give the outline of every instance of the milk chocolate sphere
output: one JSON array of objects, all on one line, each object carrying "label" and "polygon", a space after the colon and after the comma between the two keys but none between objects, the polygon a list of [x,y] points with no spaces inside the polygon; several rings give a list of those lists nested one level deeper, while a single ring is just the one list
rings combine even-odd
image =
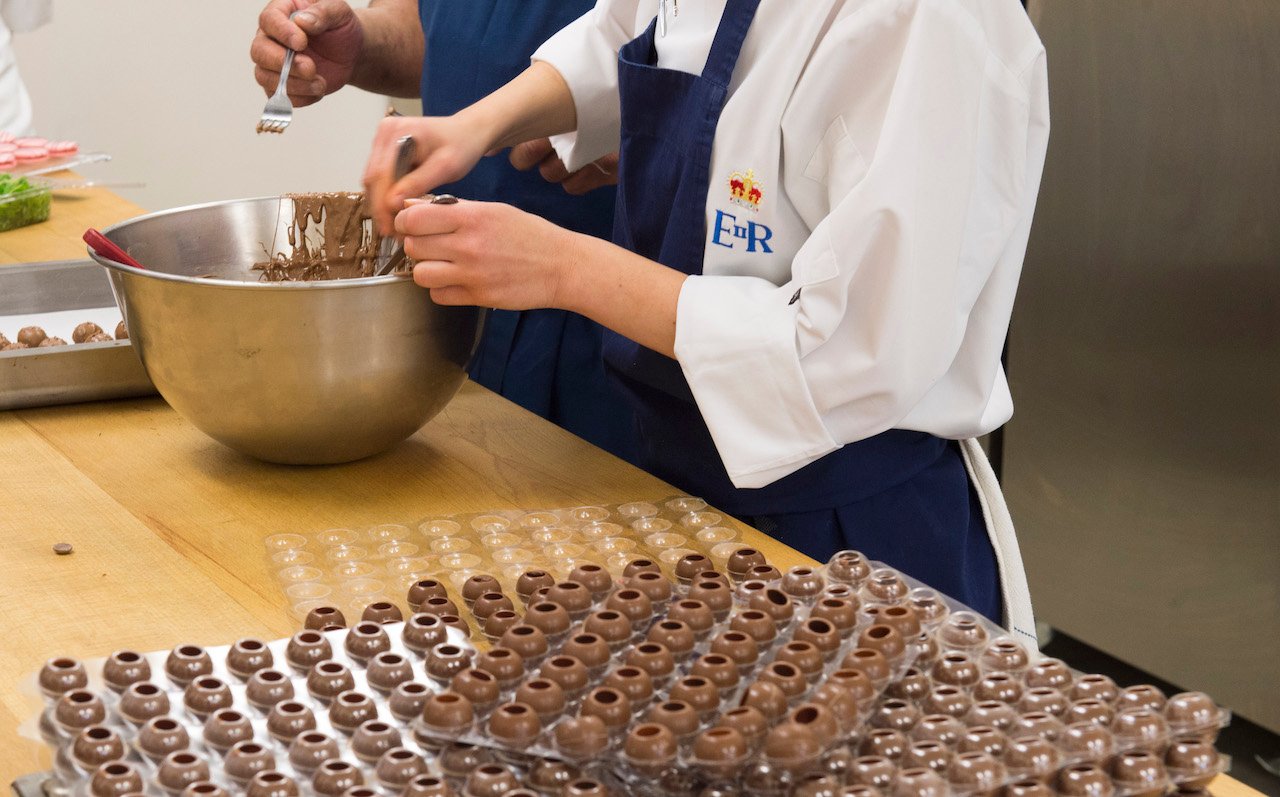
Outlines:
[{"label": "milk chocolate sphere", "polygon": [[580,712],[582,716],[595,716],[600,718],[607,728],[613,731],[625,728],[631,719],[633,709],[629,698],[619,691],[609,687],[597,687],[584,698]]},{"label": "milk chocolate sphere", "polygon": [[139,725],[154,717],[168,714],[170,710],[170,703],[168,695],[156,685],[143,681],[130,684],[124,691],[116,709],[124,719],[135,725]]},{"label": "milk chocolate sphere", "polygon": [[252,777],[246,791],[246,797],[297,797],[299,793],[298,785],[292,778],[284,774],[272,770],[259,772]]},{"label": "milk chocolate sphere", "polygon": [[1180,790],[1186,791],[1204,788],[1217,775],[1221,768],[1221,760],[1218,752],[1211,743],[1194,736],[1185,736],[1174,739],[1165,754],[1165,764],[1170,774],[1178,784]]},{"label": "milk chocolate sphere", "polygon": [[234,709],[222,709],[213,713],[204,724],[203,739],[209,747],[220,753],[224,753],[237,743],[251,740],[253,736],[253,729],[248,717]]},{"label": "milk chocolate sphere", "polygon": [[173,752],[189,749],[190,741],[189,735],[184,726],[169,717],[159,716],[147,721],[140,730],[136,738],[136,743],[140,751],[149,758],[158,761]]},{"label": "milk chocolate sphere", "polygon": [[216,677],[201,677],[190,683],[185,689],[183,699],[184,705],[190,713],[203,720],[217,710],[230,707],[233,702],[233,695],[228,685]]},{"label": "milk chocolate sphere", "polygon": [[1006,749],[1003,762],[1008,770],[1014,777],[1043,778],[1057,770],[1061,762],[1061,754],[1051,742],[1039,736],[1028,736],[1012,739]]},{"label": "milk chocolate sphere", "polygon": [[805,772],[817,759],[824,749],[824,740],[820,739],[810,726],[790,720],[777,724],[767,732],[764,744],[764,756],[772,764],[793,773]]},{"label": "milk chocolate sphere", "polygon": [[1115,794],[1115,787],[1107,774],[1091,764],[1080,764],[1064,768],[1056,777],[1056,787],[1060,797],[1110,797]]},{"label": "milk chocolate sphere", "polygon": [[484,594],[494,592],[501,592],[501,585],[497,578],[489,574],[477,574],[468,578],[463,585],[461,592],[463,601],[470,606]]},{"label": "milk chocolate sphere", "polygon": [[103,333],[102,327],[93,322],[86,321],[76,326],[72,334],[72,339],[77,344],[86,342],[92,335]]},{"label": "milk chocolate sphere", "polygon": [[450,692],[433,694],[428,698],[424,707],[422,717],[424,724],[433,731],[446,736],[459,735],[469,730],[474,720],[474,711],[471,702],[460,695]]},{"label": "milk chocolate sphere", "polygon": [[175,684],[184,687],[195,679],[212,673],[213,669],[212,659],[204,648],[194,645],[181,645],[173,649],[167,657],[165,667],[166,673]]},{"label": "milk chocolate sphere", "polygon": [[346,618],[340,610],[331,606],[322,606],[311,609],[304,620],[304,629],[318,631],[331,626],[346,627]]},{"label": "milk chocolate sphere", "polygon": [[501,687],[498,678],[488,671],[472,667],[460,672],[453,677],[449,690],[466,698],[477,712],[484,713],[496,705],[500,699]]},{"label": "milk chocolate sphere", "polygon": [[360,761],[368,765],[374,764],[388,751],[401,746],[401,737],[399,731],[382,721],[375,719],[366,721],[357,727],[351,738],[351,750]]},{"label": "milk chocolate sphere", "polygon": [[334,759],[325,762],[317,769],[312,779],[312,785],[316,793],[325,797],[336,797],[351,788],[363,784],[363,776],[358,768],[349,762],[339,759]]},{"label": "milk chocolate sphere", "polygon": [[654,688],[652,676],[646,671],[634,666],[623,666],[614,669],[603,679],[602,685],[615,689],[627,696],[633,706],[638,708],[647,704],[654,694]]},{"label": "milk chocolate sphere", "polygon": [[234,745],[227,753],[223,761],[223,770],[234,783],[242,787],[252,779],[257,773],[275,769],[276,763],[273,755],[264,745],[254,741],[243,741]]},{"label": "milk chocolate sphere", "polygon": [[515,701],[531,706],[545,725],[550,725],[564,712],[568,699],[563,688],[556,681],[544,678],[534,678],[520,685],[515,694]]},{"label": "milk chocolate sphere", "polygon": [[721,633],[712,638],[710,645],[710,653],[722,655],[730,659],[741,669],[748,669],[758,661],[760,654],[760,647],[754,638],[739,631],[728,630]]},{"label": "milk chocolate sphere", "polygon": [[311,774],[326,761],[340,757],[341,749],[335,739],[317,731],[311,731],[297,735],[289,746],[288,759],[292,766],[303,774]]},{"label": "milk chocolate sphere", "polygon": [[717,726],[732,729],[741,735],[752,750],[762,741],[770,723],[758,709],[748,706],[739,706],[723,713],[717,722]]},{"label": "milk chocolate sphere", "polygon": [[451,643],[443,643],[432,648],[426,657],[425,670],[428,676],[439,683],[447,683],[457,674],[471,665],[471,655],[472,651]]},{"label": "milk chocolate sphere", "polygon": [[940,742],[934,741],[918,741],[912,743],[902,757],[899,763],[903,768],[922,767],[944,774],[953,756],[949,748]]},{"label": "milk chocolate sphere", "polygon": [[309,695],[314,699],[326,705],[343,692],[353,689],[355,685],[354,676],[346,666],[336,661],[329,660],[314,665],[308,675],[306,683]]},{"label": "milk chocolate sphere", "polygon": [[103,666],[103,678],[109,688],[116,692],[122,692],[133,683],[147,681],[151,676],[151,668],[149,662],[139,653],[129,650],[120,650],[112,653]]},{"label": "milk chocolate sphere", "polygon": [[79,766],[87,771],[93,771],[103,764],[125,758],[126,752],[125,742],[117,732],[105,726],[95,725],[83,729],[73,740],[71,751],[72,758]]},{"label": "milk chocolate sphere", "polygon": [[855,759],[850,769],[849,778],[852,785],[863,785],[879,789],[883,789],[889,786],[897,770],[895,763],[887,757],[876,755],[864,755]]},{"label": "milk chocolate sphere", "polygon": [[67,735],[72,735],[89,726],[102,724],[106,717],[106,706],[98,695],[89,690],[77,689],[65,693],[55,702],[53,714],[56,723]]},{"label": "milk chocolate sphere", "polygon": [[272,669],[260,669],[252,674],[247,682],[245,691],[246,697],[250,704],[257,708],[265,710],[279,702],[293,698],[295,694],[293,684],[282,672]]},{"label": "milk chocolate sphere", "polygon": [[678,749],[675,735],[667,727],[654,723],[642,723],[632,728],[624,740],[623,753],[629,764],[639,772],[650,775],[657,774],[674,762]]},{"label": "milk chocolate sphere", "polygon": [[133,764],[121,761],[115,761],[101,765],[96,769],[90,780],[89,790],[93,797],[123,797],[123,795],[143,792],[143,780],[141,774]]},{"label": "milk chocolate sphere", "polygon": [[316,721],[313,712],[307,707],[298,702],[286,701],[277,704],[270,709],[267,719],[267,725],[268,731],[272,737],[283,743],[288,743],[299,734],[316,728]]},{"label": "milk chocolate sphere", "polygon": [[410,781],[403,792],[403,797],[455,797],[455,793],[448,783],[440,778],[432,775],[419,775]]},{"label": "milk chocolate sphere", "polygon": [[568,631],[573,622],[573,618],[566,607],[558,603],[544,600],[533,603],[529,608],[524,618],[525,624],[536,628],[549,638],[558,638]]},{"label": "milk chocolate sphere", "polygon": [[470,797],[501,797],[519,788],[519,783],[514,774],[504,766],[497,764],[485,764],[473,770],[468,775],[464,784],[464,794]]},{"label": "milk chocolate sphere", "polygon": [[513,702],[497,707],[488,720],[488,732],[491,737],[503,744],[519,748],[530,744],[538,737],[542,730],[542,725],[536,712],[529,705]]},{"label": "milk chocolate sphere", "polygon": [[228,651],[226,658],[226,665],[228,670],[239,679],[246,680],[254,673],[259,670],[269,668],[273,663],[273,655],[264,641],[253,638],[244,638],[235,642]]},{"label": "milk chocolate sphere", "polygon": [[595,716],[580,716],[565,719],[555,725],[554,743],[557,750],[563,755],[572,760],[587,760],[593,758],[603,751],[608,745],[608,731],[601,719]]},{"label": "milk chocolate sphere", "polygon": [[208,780],[210,776],[210,770],[207,762],[197,754],[187,751],[179,751],[170,754],[163,759],[157,769],[156,780],[163,789],[170,792],[180,792],[191,783]]},{"label": "milk chocolate sphere", "polygon": [[513,610],[498,610],[484,619],[482,628],[486,636],[491,640],[497,640],[508,630],[523,621],[521,615]]},{"label": "milk chocolate sphere", "polygon": [[38,676],[38,683],[43,694],[49,698],[56,698],[69,691],[83,689],[88,685],[88,675],[83,664],[77,660],[63,657],[48,660],[42,668]]},{"label": "milk chocolate sphere", "polygon": [[652,706],[646,716],[646,721],[664,726],[672,732],[679,740],[684,741],[690,738],[698,729],[701,723],[700,715],[689,704],[678,700],[667,700]]},{"label": "milk chocolate sphere", "polygon": [[47,336],[44,330],[38,326],[29,326],[21,329],[17,336],[17,342],[33,348],[38,346],[45,340]]},{"label": "milk chocolate sphere", "polygon": [[639,590],[629,587],[617,591],[608,597],[606,604],[606,608],[622,614],[635,627],[639,628],[653,617],[654,611],[652,602],[649,596]]},{"label": "milk chocolate sphere", "polygon": [[379,624],[375,622],[361,622],[349,630],[345,638],[344,647],[348,655],[358,662],[365,663],[380,653],[391,650],[391,642],[386,630]]},{"label": "milk chocolate sphere", "polygon": [[412,584],[408,590],[406,602],[414,613],[420,612],[423,604],[430,598],[448,598],[447,590],[441,582],[435,579],[423,579]]},{"label": "milk chocolate sphere", "polygon": [[728,727],[716,727],[701,733],[695,738],[692,749],[694,765],[713,777],[728,778],[744,763],[749,753],[749,746],[747,741],[738,731]]},{"label": "milk chocolate sphere", "polygon": [[419,612],[409,617],[402,629],[402,640],[408,649],[419,655],[424,655],[432,648],[447,641],[447,627],[441,618],[437,615]]}]

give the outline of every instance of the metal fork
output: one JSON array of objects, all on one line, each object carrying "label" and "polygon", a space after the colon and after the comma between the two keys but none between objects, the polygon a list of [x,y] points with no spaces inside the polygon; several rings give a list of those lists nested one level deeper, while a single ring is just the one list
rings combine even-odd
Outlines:
[{"label": "metal fork", "polygon": [[[259,134],[264,132],[281,133],[288,127],[291,121],[293,109],[291,102],[287,94],[287,81],[295,54],[294,50],[287,48],[283,63],[277,88],[266,103],[256,128]],[[298,12],[296,11],[289,15],[291,20]]]}]

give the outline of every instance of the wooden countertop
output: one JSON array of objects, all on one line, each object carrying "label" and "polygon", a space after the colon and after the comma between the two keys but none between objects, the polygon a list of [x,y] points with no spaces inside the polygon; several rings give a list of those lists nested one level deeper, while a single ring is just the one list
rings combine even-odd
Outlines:
[{"label": "wooden countertop", "polygon": [[[444,412],[411,439],[385,454],[351,465],[320,468],[270,466],[241,457],[204,436],[158,399],[106,402],[0,413],[0,561],[0,626],[7,636],[0,648],[0,782],[49,766],[42,746],[17,737],[17,724],[33,715],[40,703],[15,686],[51,655],[100,656],[120,647],[156,651],[185,641],[222,645],[244,635],[283,637],[296,630],[263,553],[263,537],[276,532],[364,525],[496,508],[537,508],[661,499],[679,492],[470,382]],[[102,227],[144,211],[108,192],[97,190],[55,200],[51,221],[0,235],[0,264],[84,257],[80,235],[87,225]],[[782,569],[809,560],[756,531],[747,538]],[[1219,797],[1258,794],[1224,776],[1214,786]],[[62,541],[75,546],[72,556],[55,556],[51,546]]]}]

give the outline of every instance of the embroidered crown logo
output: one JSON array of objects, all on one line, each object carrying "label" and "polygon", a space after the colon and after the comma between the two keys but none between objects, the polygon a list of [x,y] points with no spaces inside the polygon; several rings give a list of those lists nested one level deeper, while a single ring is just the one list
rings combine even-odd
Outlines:
[{"label": "embroidered crown logo", "polygon": [[758,211],[762,197],[762,183],[756,179],[753,170],[749,169],[744,173],[735,171],[729,176],[730,202],[754,211]]}]

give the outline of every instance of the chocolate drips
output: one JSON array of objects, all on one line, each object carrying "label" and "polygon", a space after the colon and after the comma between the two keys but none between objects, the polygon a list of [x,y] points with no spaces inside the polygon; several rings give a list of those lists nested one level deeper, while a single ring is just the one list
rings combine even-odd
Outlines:
[{"label": "chocolate drips", "polygon": [[[289,252],[268,253],[270,259],[254,264],[254,269],[263,272],[259,280],[268,282],[332,280],[373,276],[381,238],[374,230],[363,192],[333,192],[287,195],[294,205],[294,219],[287,233]],[[307,238],[312,225],[319,225],[320,229],[318,242]]]}]

